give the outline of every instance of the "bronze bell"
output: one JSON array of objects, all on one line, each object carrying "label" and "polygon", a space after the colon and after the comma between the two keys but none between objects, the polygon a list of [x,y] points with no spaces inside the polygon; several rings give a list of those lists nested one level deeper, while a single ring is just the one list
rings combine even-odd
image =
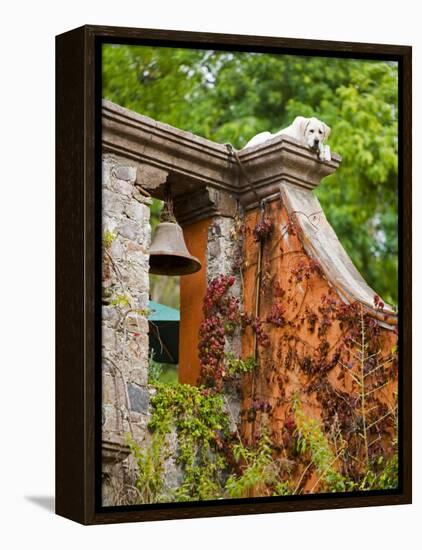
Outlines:
[{"label": "bronze bell", "polygon": [[195,257],[190,254],[185,243],[182,229],[177,222],[162,221],[157,225],[150,249],[150,273],[154,274],[171,276],[184,275],[195,273],[201,269],[201,262]]}]

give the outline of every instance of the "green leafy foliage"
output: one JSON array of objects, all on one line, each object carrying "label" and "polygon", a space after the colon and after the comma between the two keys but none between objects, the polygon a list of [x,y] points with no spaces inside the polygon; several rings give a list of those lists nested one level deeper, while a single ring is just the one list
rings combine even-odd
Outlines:
[{"label": "green leafy foliage", "polygon": [[169,384],[169,385],[178,383],[178,366],[173,364],[161,363],[162,370],[158,382],[165,384]]},{"label": "green leafy foliage", "polygon": [[[138,466],[138,476],[136,484],[140,503],[172,501],[209,500],[224,498],[236,498],[244,496],[258,484],[271,487],[273,495],[291,494],[292,490],[288,481],[281,479],[279,467],[272,457],[272,444],[267,434],[263,434],[254,448],[248,448],[240,442],[231,444],[228,419],[222,396],[205,389],[182,384],[168,385],[156,384],[157,393],[152,399],[153,414],[148,426],[151,435],[149,444],[140,446],[129,436],[128,443]],[[165,461],[173,451],[169,451],[167,437],[175,429],[177,440],[176,462],[182,468],[183,478],[181,484],[175,489],[169,489],[165,484]],[[237,465],[238,473],[230,473],[227,457],[228,450]]]},{"label": "green leafy foliage", "polygon": [[159,381],[163,371],[163,365],[160,363],[154,360],[154,354],[152,349],[151,351],[148,363],[148,383],[151,384],[155,384]]},{"label": "green leafy foliage", "polygon": [[213,452],[216,448],[216,440],[219,433],[227,432],[228,426],[227,417],[223,410],[223,400],[221,396],[207,393],[198,388],[182,384],[175,386],[160,386],[152,402],[154,413],[149,426],[152,431],[159,431],[169,422],[173,423],[177,433],[178,443],[178,451],[177,462],[182,466],[184,473],[183,483],[176,491],[176,499],[180,501],[193,499],[198,500],[210,499],[217,492],[220,485],[220,475],[225,463],[224,458]]},{"label": "green leafy foliage", "polygon": [[368,471],[359,485],[359,490],[377,490],[396,489],[398,486],[398,453],[396,448],[394,453],[390,458],[386,459],[382,456],[379,456],[375,464]]},{"label": "green leafy foliage", "polygon": [[129,297],[124,294],[116,293],[113,297],[110,303],[112,306],[117,307],[129,307],[130,305],[130,301]]},{"label": "green leafy foliage", "polygon": [[379,455],[369,464],[367,470],[358,482],[346,476],[339,472],[339,465],[346,449],[345,445],[338,450],[336,455],[328,435],[324,433],[321,425],[317,419],[307,416],[304,412],[301,404],[297,397],[293,399],[293,408],[297,427],[296,431],[297,439],[297,450],[300,455],[307,455],[311,462],[311,466],[315,469],[319,477],[311,492],[316,489],[318,484],[323,490],[330,492],[340,492],[356,490],[360,491],[394,489],[398,487],[398,463],[397,438],[393,442],[394,452],[389,458]]},{"label": "green leafy foliage", "polygon": [[278,465],[273,459],[272,441],[265,432],[259,439],[256,448],[247,448],[241,443],[234,445],[232,452],[236,462],[242,466],[242,470],[240,474],[233,474],[229,476],[226,482],[225,489],[228,496],[234,498],[248,497],[248,493],[258,485],[263,486],[273,486],[272,495],[281,495],[292,494],[292,490],[288,481],[284,481],[280,479],[280,470]]},{"label": "green leafy foliage", "polygon": [[303,455],[308,454],[311,462],[319,477],[321,486],[328,492],[341,492],[345,491],[347,486],[345,478],[339,473],[336,467],[336,463],[341,454],[335,455],[322,429],[320,424],[315,418],[309,417],[305,414],[299,400],[295,399],[293,402],[293,408],[297,427],[296,431],[297,435],[297,449],[299,453]]},{"label": "green leafy foliage", "polygon": [[252,371],[256,368],[257,364],[254,357],[250,356],[244,359],[236,357],[233,353],[225,353],[225,362],[227,370],[229,375],[242,374],[248,373]]},{"label": "green leafy foliage", "polygon": [[116,237],[116,234],[108,230],[105,230],[103,234],[103,247],[106,249],[110,248],[112,244]]},{"label": "green leafy foliage", "polygon": [[138,469],[137,479],[135,485],[138,492],[139,503],[149,503],[165,501],[164,486],[163,445],[163,440],[158,437],[152,437],[150,445],[141,449],[137,443],[131,436],[127,435],[126,441],[136,461]]},{"label": "green leafy foliage", "polygon": [[[333,129],[329,141],[331,148],[342,156],[342,164],[337,173],[325,179],[317,190],[322,205],[344,246],[367,281],[385,300],[397,304],[397,179],[398,75],[397,64],[393,62],[267,54],[112,45],[103,45],[103,96],[127,108],[218,142],[229,142],[239,149],[255,134],[263,130],[276,131],[290,124],[296,115],[315,116],[325,121]],[[153,225],[158,218],[159,203],[153,205]]]},{"label": "green leafy foliage", "polygon": [[[144,451],[132,443],[132,449],[138,465],[139,473],[136,485],[141,495],[149,496],[153,494],[156,502],[174,500],[179,501],[212,499],[221,493],[222,473],[226,465],[224,456],[218,452],[218,441],[228,431],[228,420],[223,408],[223,398],[219,395],[213,394],[193,386],[181,384],[170,385],[156,384],[157,392],[152,401],[153,413],[148,427],[151,433],[151,443]],[[163,475],[165,458],[168,454],[166,439],[173,429],[177,436],[177,452],[176,461],[183,470],[183,481],[177,489],[171,491],[162,484],[157,483],[158,478],[164,479]]]}]

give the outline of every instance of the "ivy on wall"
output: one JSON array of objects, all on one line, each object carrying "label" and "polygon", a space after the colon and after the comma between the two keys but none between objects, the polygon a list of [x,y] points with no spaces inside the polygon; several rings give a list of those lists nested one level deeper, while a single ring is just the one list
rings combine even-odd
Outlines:
[{"label": "ivy on wall", "polygon": [[[398,483],[397,427],[397,394],[389,405],[382,397],[382,390],[397,379],[398,358],[396,346],[386,350],[381,323],[369,315],[359,303],[344,304],[332,289],[323,295],[317,308],[304,307],[295,317],[289,319],[286,313],[291,306],[290,299],[277,280],[265,282],[274,300],[270,312],[263,318],[243,310],[231,292],[235,279],[233,274],[222,274],[210,281],[203,302],[204,320],[199,329],[200,387],[178,384],[168,386],[157,384],[152,403],[152,416],[149,423],[150,441],[146,446],[129,439],[139,472],[136,484],[138,502],[162,502],[330,492],[358,491],[396,488]],[[251,391],[248,406],[241,411],[241,423],[232,428],[230,407],[224,393],[224,383],[237,376],[250,381],[263,369],[272,369],[264,352],[273,344],[269,333],[273,328],[283,330],[281,340],[288,350],[281,358],[285,372],[303,373],[306,381],[300,391],[284,401],[285,418],[279,434],[274,434],[272,419],[275,408],[273,404]],[[254,356],[238,357],[225,349],[226,339],[238,324],[253,333],[258,351]],[[305,257],[290,269],[289,285],[306,285],[305,295],[313,277],[321,277],[318,262]],[[253,231],[255,242],[260,246],[264,263],[271,223],[261,217]],[[166,486],[165,471],[170,452],[180,471],[180,483],[175,487]],[[317,337],[319,344],[311,349],[297,337],[298,329],[305,326],[309,334]],[[342,391],[329,379],[334,369],[338,380],[348,380],[349,391]],[[329,329],[335,324],[340,327],[340,336],[333,346],[328,340]],[[310,414],[307,402],[311,395],[320,408],[320,418]],[[252,438],[243,437],[242,426],[253,425]],[[382,315],[384,304],[378,296],[374,296],[374,305]],[[287,230],[294,236],[298,230],[289,219]],[[176,447],[168,447],[173,433],[176,437]]]}]

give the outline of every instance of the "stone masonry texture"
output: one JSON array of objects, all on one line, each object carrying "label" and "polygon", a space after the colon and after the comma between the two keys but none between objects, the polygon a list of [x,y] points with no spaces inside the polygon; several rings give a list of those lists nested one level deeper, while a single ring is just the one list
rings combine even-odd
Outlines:
[{"label": "stone masonry texture", "polygon": [[135,191],[136,168],[111,155],[105,155],[103,159],[103,216],[102,220],[103,246],[102,369],[102,431],[103,447],[113,442],[116,452],[103,455],[103,504],[115,504],[119,486],[129,480],[124,478],[133,474],[133,466],[121,450],[126,448],[125,435],[130,434],[141,443],[146,437],[149,412],[150,390],[147,385],[148,377],[148,328],[147,313],[149,293],[149,281],[148,277],[150,236],[150,199]]}]

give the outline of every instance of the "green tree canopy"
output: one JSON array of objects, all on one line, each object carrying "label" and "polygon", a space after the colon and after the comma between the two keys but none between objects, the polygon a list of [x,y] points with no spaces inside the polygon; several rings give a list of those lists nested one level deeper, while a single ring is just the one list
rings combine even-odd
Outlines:
[{"label": "green tree canopy", "polygon": [[337,173],[324,179],[316,191],[329,220],[356,265],[371,286],[387,301],[397,304],[397,253],[398,75],[397,66],[394,62],[268,54],[113,45],[104,45],[103,50],[103,96],[127,108],[220,143],[229,142],[239,149],[254,135],[262,130],[276,131],[290,124],[297,115],[319,117],[333,129],[329,141],[332,150],[340,154],[343,160]]}]

